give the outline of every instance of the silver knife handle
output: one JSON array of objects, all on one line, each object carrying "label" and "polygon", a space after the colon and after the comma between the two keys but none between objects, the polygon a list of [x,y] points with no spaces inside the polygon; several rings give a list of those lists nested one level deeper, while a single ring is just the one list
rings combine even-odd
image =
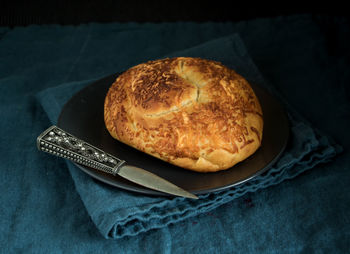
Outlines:
[{"label": "silver knife handle", "polygon": [[84,141],[77,138],[56,126],[51,126],[37,137],[37,146],[39,150],[70,160],[75,162],[110,174],[117,175],[121,166],[126,162],[119,159],[99,149]]}]

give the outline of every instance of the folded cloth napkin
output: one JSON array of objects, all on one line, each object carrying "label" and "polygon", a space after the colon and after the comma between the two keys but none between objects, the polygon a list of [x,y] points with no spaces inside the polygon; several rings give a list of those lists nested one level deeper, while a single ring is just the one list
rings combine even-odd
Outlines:
[{"label": "folded cloth napkin", "polygon": [[[112,187],[94,180],[67,160],[67,164],[79,194],[89,214],[99,230],[105,238],[120,238],[135,235],[153,229],[164,227],[172,223],[176,223],[190,217],[210,211],[247,193],[271,186],[296,176],[320,163],[327,162],[341,150],[334,142],[314,129],[286,104],[290,122],[291,133],[289,143],[284,153],[271,169],[249,181],[229,189],[208,194],[200,195],[199,200],[192,200],[179,197],[169,198],[142,195]],[[264,80],[248,54],[243,43],[238,35],[232,35],[227,37],[216,39],[182,51],[172,53],[166,56],[186,56],[201,57],[216,60],[234,69],[249,81],[265,87],[277,96],[276,92]],[[63,84],[57,87],[46,89],[36,96],[54,125],[63,106],[77,91],[96,80],[85,80],[76,82]],[[122,71],[116,68],[115,73]]]}]

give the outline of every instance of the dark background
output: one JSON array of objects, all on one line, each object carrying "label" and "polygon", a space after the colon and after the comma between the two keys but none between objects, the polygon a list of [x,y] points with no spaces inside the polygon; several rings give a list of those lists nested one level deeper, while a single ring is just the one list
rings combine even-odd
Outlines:
[{"label": "dark background", "polygon": [[272,5],[266,5],[263,0],[259,6],[249,1],[173,1],[138,1],[126,0],[122,1],[104,0],[86,0],[70,1],[66,0],[44,1],[18,1],[0,0],[0,26],[24,26],[32,24],[51,24],[74,25],[91,22],[126,22],[130,21],[141,22],[158,22],[191,21],[201,22],[208,21],[219,21],[221,22],[246,20],[263,17],[269,17],[299,14],[308,14],[338,16],[348,16],[349,12],[348,7],[332,2],[327,1],[323,4],[319,2],[313,5],[297,4],[294,2],[282,1]]}]

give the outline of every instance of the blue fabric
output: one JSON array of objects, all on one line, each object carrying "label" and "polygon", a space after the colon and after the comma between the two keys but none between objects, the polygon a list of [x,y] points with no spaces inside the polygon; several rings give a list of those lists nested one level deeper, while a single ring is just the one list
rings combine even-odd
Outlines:
[{"label": "blue fabric", "polygon": [[[121,253],[289,253],[302,252],[345,253],[349,248],[349,220],[350,140],[345,130],[349,129],[349,61],[349,20],[316,18],[308,16],[295,16],[284,18],[254,20],[239,23],[93,24],[72,27],[50,26],[34,26],[12,29],[0,27],[0,101],[1,131],[0,184],[1,188],[0,235],[0,252],[51,253],[109,253],[114,252]],[[58,112],[71,95],[92,81],[146,60],[175,55],[197,55],[220,60],[262,85],[281,95],[288,104],[292,125],[292,139],[284,155],[269,172],[244,185],[231,190],[203,196],[197,201],[184,200],[180,198],[168,199],[142,196],[112,188],[93,180],[64,160],[36,151],[35,140],[38,134],[56,120]],[[344,152],[334,157],[340,148],[324,135],[314,129],[311,125],[334,137],[344,148]],[[299,111],[312,125],[295,113],[292,107]],[[264,82],[262,75],[270,81]],[[258,72],[255,63],[263,74]]]},{"label": "blue fabric", "polygon": [[[326,137],[318,134],[297,116],[293,114],[290,118],[291,128],[291,138],[290,143],[283,155],[272,169],[254,179],[229,190],[213,194],[201,195],[198,201],[179,198],[168,199],[161,197],[147,197],[112,188],[99,184],[88,176],[83,173],[70,162],[67,162],[77,189],[92,219],[105,238],[119,238],[129,235],[136,235],[151,229],[160,228],[196,215],[210,211],[215,208],[247,193],[279,183],[286,179],[290,179],[320,163],[327,161],[337,153],[337,147],[331,144]],[[266,85],[257,69],[251,60],[238,34],[227,37],[216,39],[170,55],[175,56],[194,56],[217,60],[236,70],[254,84]],[[56,123],[58,116],[64,104],[75,92],[92,81],[83,81],[83,82],[67,84],[45,90],[39,93],[38,97],[52,122]],[[115,70],[120,73],[123,70]]]}]

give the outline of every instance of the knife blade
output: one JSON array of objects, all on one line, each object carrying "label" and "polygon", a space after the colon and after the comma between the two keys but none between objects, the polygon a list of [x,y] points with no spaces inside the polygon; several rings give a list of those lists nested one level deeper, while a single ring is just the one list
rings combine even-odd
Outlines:
[{"label": "knife blade", "polygon": [[126,161],[120,159],[78,138],[54,125],[53,125],[40,134],[37,139],[37,148],[41,151],[70,160],[82,165],[90,167],[115,176],[118,175],[130,181],[145,187],[151,189],[173,195],[178,196],[195,199],[199,199],[197,196],[154,174],[144,169],[127,164]]}]

